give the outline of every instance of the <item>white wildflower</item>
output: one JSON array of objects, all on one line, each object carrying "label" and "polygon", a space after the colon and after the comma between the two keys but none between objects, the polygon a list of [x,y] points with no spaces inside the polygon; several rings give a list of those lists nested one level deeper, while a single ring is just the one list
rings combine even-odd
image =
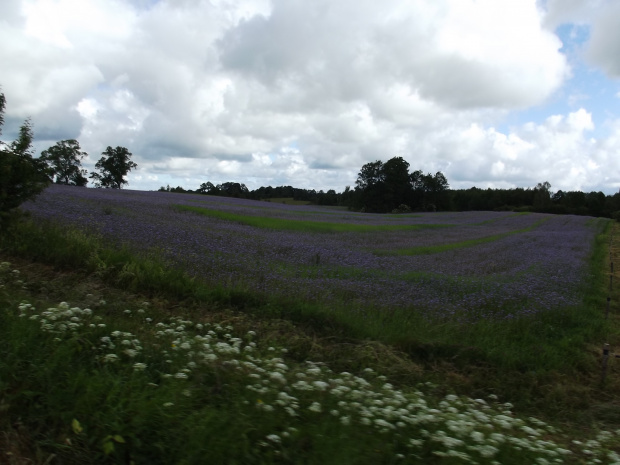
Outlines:
[{"label": "white wildflower", "polygon": [[320,413],[322,410],[321,404],[317,402],[314,402],[307,408],[311,411],[318,413]]}]

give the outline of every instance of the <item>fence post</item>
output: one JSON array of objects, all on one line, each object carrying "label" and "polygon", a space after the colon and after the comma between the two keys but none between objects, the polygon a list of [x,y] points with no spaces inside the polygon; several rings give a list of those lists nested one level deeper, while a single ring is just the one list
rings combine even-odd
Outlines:
[{"label": "fence post", "polygon": [[607,298],[607,304],[605,318],[608,319],[609,312],[610,308],[610,302],[611,298],[609,295]]},{"label": "fence post", "polygon": [[604,384],[606,379],[606,375],[609,356],[609,344],[605,342],[603,349],[602,369],[601,376],[601,384]]}]

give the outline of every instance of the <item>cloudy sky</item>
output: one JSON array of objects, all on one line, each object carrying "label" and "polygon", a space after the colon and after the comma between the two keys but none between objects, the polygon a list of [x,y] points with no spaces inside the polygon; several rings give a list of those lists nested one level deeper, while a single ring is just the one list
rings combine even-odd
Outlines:
[{"label": "cloudy sky", "polygon": [[620,179],[620,0],[181,0],[1,0],[0,5],[0,85],[7,100],[3,140],[12,140],[25,118],[32,117],[38,153],[61,139],[77,139],[90,156],[82,163],[90,172],[107,146],[127,146],[139,168],[129,174],[129,189],[153,190],[167,184],[195,190],[202,182],[243,182],[251,189],[269,185],[341,191],[348,185],[353,186],[363,163],[403,156],[415,171],[444,172],[452,188],[531,187],[546,180],[556,190],[619,192]]}]

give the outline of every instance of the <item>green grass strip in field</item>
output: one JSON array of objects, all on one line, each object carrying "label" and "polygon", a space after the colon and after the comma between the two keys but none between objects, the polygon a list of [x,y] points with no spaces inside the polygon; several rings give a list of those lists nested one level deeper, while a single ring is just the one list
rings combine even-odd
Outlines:
[{"label": "green grass strip in field", "polygon": [[201,207],[182,205],[175,205],[179,210],[191,212],[224,220],[236,222],[256,227],[267,229],[325,233],[346,232],[368,232],[410,230],[429,229],[451,227],[454,225],[423,224],[417,225],[368,225],[345,223],[337,223],[318,221],[294,220],[289,219],[255,216],[242,215],[218,210],[214,210]]},{"label": "green grass strip in field", "polygon": [[474,239],[451,243],[428,246],[419,246],[397,249],[388,250],[382,249],[377,249],[372,252],[379,256],[401,256],[424,255],[444,252],[460,248],[471,247],[482,244],[495,241],[511,235],[522,233],[533,230],[550,218],[543,218],[530,226],[520,229],[507,232]]}]

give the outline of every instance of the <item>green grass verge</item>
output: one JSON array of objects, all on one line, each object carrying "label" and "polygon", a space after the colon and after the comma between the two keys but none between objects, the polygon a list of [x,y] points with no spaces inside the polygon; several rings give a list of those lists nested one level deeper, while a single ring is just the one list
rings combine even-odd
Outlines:
[{"label": "green grass verge", "polygon": [[461,248],[471,247],[500,240],[511,235],[527,232],[533,230],[549,219],[548,218],[538,221],[529,227],[475,239],[431,246],[419,246],[396,249],[377,249],[372,252],[380,256],[402,256],[425,255],[445,252]]},{"label": "green grass verge", "polygon": [[371,225],[344,223],[337,223],[317,221],[295,220],[257,216],[242,215],[223,211],[184,205],[175,206],[180,210],[194,213],[228,221],[231,221],[255,227],[268,229],[323,233],[337,233],[354,232],[358,233],[384,231],[415,230],[451,227],[451,225]]}]

